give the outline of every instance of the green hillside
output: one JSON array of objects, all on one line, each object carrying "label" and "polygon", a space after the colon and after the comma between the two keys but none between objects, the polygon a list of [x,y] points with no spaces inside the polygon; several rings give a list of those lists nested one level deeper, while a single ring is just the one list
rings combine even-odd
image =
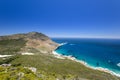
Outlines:
[{"label": "green hillside", "polygon": [[47,74],[53,74],[57,76],[55,77],[60,77],[56,75],[61,75],[63,77],[67,77],[68,75],[72,75],[75,79],[75,77],[91,80],[120,80],[120,78],[118,78],[107,73],[96,70],[94,70],[90,69],[79,63],[68,59],[60,59],[56,58],[53,56],[51,55],[42,54],[38,55],[30,56],[26,55],[27,56],[21,56],[10,63],[14,64],[19,63],[21,64],[21,66],[35,67],[39,70],[37,71],[41,71],[42,70],[43,71]]},{"label": "green hillside", "polygon": [[[46,44],[50,44],[49,46],[54,47],[55,47],[56,43],[53,42],[53,44],[50,39],[48,38],[44,38],[44,37],[48,37],[43,35],[42,36],[44,39],[43,41],[43,38],[40,42],[39,41],[40,38],[38,38],[37,38],[39,34],[37,32],[37,37],[32,37],[31,39],[31,34],[28,36],[24,36],[24,37],[20,35],[20,39],[18,35],[8,39],[8,37],[3,38],[0,38],[0,55],[7,55],[9,54],[14,56],[4,58],[0,57],[0,80],[120,80],[120,78],[112,75],[111,74],[88,68],[81,64],[77,62],[70,60],[66,58],[67,59],[61,59],[57,58],[52,54],[50,53],[52,48],[50,49],[50,48],[47,50],[51,50],[49,52],[49,53],[43,53],[38,50],[42,50],[41,46],[40,49],[39,46],[36,48],[36,45],[40,45],[44,45],[45,48],[43,49],[47,49],[48,45],[46,48]],[[29,52],[34,53],[34,55],[22,55],[20,54],[21,50],[23,53],[25,49],[25,53],[28,49]],[[29,43],[30,47],[26,49],[26,44],[28,41],[26,40],[29,40]],[[34,72],[30,69],[28,69],[32,67],[36,69],[36,71]],[[31,44],[31,42],[37,43],[36,44],[35,45]],[[33,40],[32,39],[36,38],[35,41]],[[37,42],[39,42],[40,43],[38,44]],[[32,35],[32,36],[36,36],[34,35]],[[27,39],[24,38],[28,37],[27,38]],[[11,64],[10,65],[10,66],[7,65]],[[39,37],[41,36],[41,34],[40,35]],[[54,43],[55,45],[53,45]],[[52,43],[52,46],[51,44]]]},{"label": "green hillside", "polygon": [[0,54],[8,55],[15,54],[21,50],[21,47],[22,49],[25,45],[26,41],[22,39],[12,39],[8,40],[1,40],[0,43]]}]

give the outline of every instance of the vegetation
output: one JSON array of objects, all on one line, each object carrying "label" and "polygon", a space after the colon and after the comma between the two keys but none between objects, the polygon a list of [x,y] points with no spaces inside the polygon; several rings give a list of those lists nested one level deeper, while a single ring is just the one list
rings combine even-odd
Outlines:
[{"label": "vegetation", "polygon": [[[11,66],[10,67],[2,66],[0,68],[0,80],[57,80],[55,79],[64,80],[96,80],[120,80],[120,78],[111,75],[107,73],[96,70],[94,70],[90,69],[79,63],[68,59],[60,59],[56,58],[52,55],[48,54],[44,54],[40,53],[36,55],[17,55],[5,58],[4,59],[0,58],[1,59],[0,62],[2,64],[6,63],[7,64],[11,64]],[[29,69],[27,69],[31,67],[35,67],[37,70],[37,72],[33,72]],[[25,68],[26,67],[28,68]]]},{"label": "vegetation", "polygon": [[8,55],[15,54],[19,51],[21,50],[21,47],[22,49],[25,45],[26,41],[22,39],[9,39],[11,40],[8,39],[6,40],[1,40],[0,43],[0,54]]},{"label": "vegetation", "polygon": [[73,80],[73,78],[76,78],[74,76],[70,75],[63,76],[59,75],[52,73],[54,74],[49,74],[43,71],[41,71],[34,73],[28,68],[27,68],[20,66],[18,67],[0,67],[0,80],[54,80],[58,79],[63,80],[67,79],[68,80]]},{"label": "vegetation", "polygon": [[71,60],[67,59],[60,59],[56,58],[51,55],[42,54],[42,53],[39,55],[35,55],[29,56],[31,55],[27,56],[29,55],[24,56],[26,55],[22,56],[22,55],[18,58],[11,62],[12,64],[19,63],[23,66],[32,67],[36,67],[38,70],[38,72],[42,70],[43,72],[44,70],[44,74],[49,75],[51,74],[57,77],[58,79],[59,75],[65,78],[69,75],[72,75],[72,77],[80,78],[78,80],[81,78],[83,79],[94,80],[120,80],[120,78],[113,76],[108,73],[102,72],[97,70],[93,70],[88,68],[81,64]]},{"label": "vegetation", "polygon": [[26,68],[22,67],[0,67],[0,80],[36,80],[34,79],[41,80],[37,78],[39,77],[35,77],[37,76],[30,70]]},{"label": "vegetation", "polygon": [[[31,40],[29,44],[31,45],[31,42],[33,46],[34,45],[33,41],[30,39],[42,39],[39,44],[35,41],[34,41],[37,45],[41,45],[42,41],[44,41],[50,39],[46,36],[42,34],[36,33],[28,33],[30,34],[13,35],[15,36],[3,37],[5,38],[4,40],[2,36],[1,38],[0,36],[0,55],[4,54],[5,55],[12,55],[14,56],[4,58],[0,58],[0,80],[120,80],[120,78],[112,75],[111,74],[88,68],[81,64],[77,62],[67,59],[60,59],[56,58],[51,54],[39,53],[41,52],[37,49],[36,49],[36,45],[35,47],[27,46],[27,51],[36,54],[34,55],[20,55],[16,54],[23,48],[23,50],[27,41],[23,38],[28,38]],[[38,48],[42,50],[47,50],[48,47],[37,47]],[[34,71],[29,68],[33,67],[38,70],[34,72]],[[11,64],[11,66],[5,66],[2,64]],[[44,45],[46,45],[45,43]]]},{"label": "vegetation", "polygon": [[19,58],[19,55],[15,55],[15,56],[4,58],[0,58],[0,65],[3,64],[9,64],[9,63],[17,58]]}]

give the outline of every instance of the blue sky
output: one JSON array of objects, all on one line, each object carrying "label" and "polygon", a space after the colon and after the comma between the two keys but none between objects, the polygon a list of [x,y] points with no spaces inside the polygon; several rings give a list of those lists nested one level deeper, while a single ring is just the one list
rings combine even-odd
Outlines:
[{"label": "blue sky", "polygon": [[102,38],[120,38],[120,1],[118,0],[0,0],[0,35],[5,35],[17,33],[23,33],[27,32],[36,31],[41,32],[51,37],[75,37]]}]

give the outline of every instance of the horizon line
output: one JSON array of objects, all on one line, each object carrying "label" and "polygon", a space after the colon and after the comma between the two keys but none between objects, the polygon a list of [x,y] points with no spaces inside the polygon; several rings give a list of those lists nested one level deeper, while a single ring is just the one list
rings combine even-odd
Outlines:
[{"label": "horizon line", "polygon": [[52,38],[71,38],[76,39],[74,38],[78,39],[76,38],[80,39],[78,38],[85,39],[120,39],[120,38],[112,37],[49,37]]}]

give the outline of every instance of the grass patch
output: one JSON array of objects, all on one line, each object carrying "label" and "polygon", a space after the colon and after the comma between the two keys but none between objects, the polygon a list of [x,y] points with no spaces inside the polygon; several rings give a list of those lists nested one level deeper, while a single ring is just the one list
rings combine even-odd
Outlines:
[{"label": "grass patch", "polygon": [[8,64],[12,61],[20,57],[18,56],[20,55],[14,55],[16,56],[7,57],[3,59],[4,58],[0,58],[0,65],[3,64]]},{"label": "grass patch", "polygon": [[21,50],[21,47],[22,49],[25,45],[26,41],[22,39],[11,39],[9,40],[1,40],[0,43],[0,54],[9,55],[15,54],[19,51]]}]

